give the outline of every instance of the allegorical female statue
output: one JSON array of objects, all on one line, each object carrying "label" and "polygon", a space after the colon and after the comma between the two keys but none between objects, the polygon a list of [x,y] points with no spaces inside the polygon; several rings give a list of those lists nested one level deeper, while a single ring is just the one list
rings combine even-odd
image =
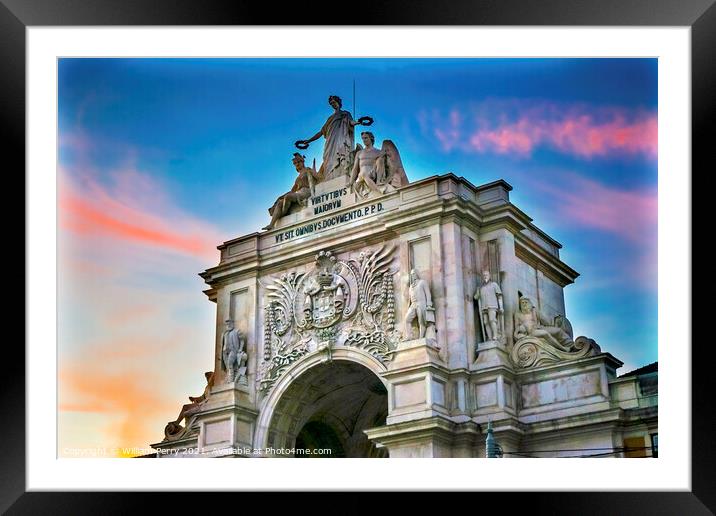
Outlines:
[{"label": "allegorical female statue", "polygon": [[328,118],[323,126],[317,133],[307,140],[298,140],[295,145],[300,149],[305,149],[312,142],[323,136],[325,140],[323,155],[323,162],[318,172],[320,181],[329,180],[340,176],[345,173],[341,166],[341,159],[346,157],[354,148],[354,126],[359,125],[370,125],[373,121],[367,117],[362,118],[357,121],[353,119],[351,113],[342,109],[342,99],[335,95],[331,95],[328,100],[329,105],[334,109],[334,113]]}]

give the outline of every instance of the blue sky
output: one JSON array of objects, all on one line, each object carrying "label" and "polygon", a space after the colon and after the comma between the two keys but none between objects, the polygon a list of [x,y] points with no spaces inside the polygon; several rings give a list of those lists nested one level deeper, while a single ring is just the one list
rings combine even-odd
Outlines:
[{"label": "blue sky", "polygon": [[[370,115],[377,143],[388,137],[397,144],[410,180],[450,171],[480,185],[502,177],[515,187],[510,198],[544,230],[563,244],[562,259],[583,275],[565,290],[567,313],[577,334],[586,334],[626,364],[622,372],[657,360],[656,209],[657,179],[657,61],[653,59],[62,59],[59,63],[60,236],[67,288],[61,291],[61,357],[67,357],[67,371],[84,369],[87,349],[114,349],[121,344],[97,338],[107,327],[134,344],[142,331],[148,342],[136,351],[147,360],[166,350],[150,337],[158,320],[176,329],[184,360],[177,358],[174,367],[191,381],[165,374],[163,388],[178,410],[177,392],[203,390],[198,361],[209,371],[213,362],[203,346],[188,341],[187,335],[208,341],[213,330],[213,309],[200,292],[205,287],[195,274],[216,262],[216,244],[266,225],[273,200],[291,186],[295,173],[291,165],[294,141],[312,136],[329,116],[328,94],[341,95],[345,109],[353,110],[353,80],[356,85],[356,116]],[[133,409],[121,405],[108,407],[92,401],[64,408],[67,417]],[[66,390],[76,398],[89,395],[69,371]],[[322,143],[319,139],[304,153],[320,165]],[[181,364],[192,356],[191,367]]]}]

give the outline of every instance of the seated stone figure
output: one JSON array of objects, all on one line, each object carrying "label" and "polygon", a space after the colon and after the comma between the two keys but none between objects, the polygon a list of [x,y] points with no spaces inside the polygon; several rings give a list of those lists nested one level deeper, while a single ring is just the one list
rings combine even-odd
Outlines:
[{"label": "seated stone figure", "polygon": [[514,337],[516,341],[526,337],[537,337],[550,344],[561,351],[569,352],[574,347],[574,342],[568,333],[559,327],[545,324],[541,319],[531,300],[526,297],[521,297],[519,303],[519,311],[516,312],[514,318]]},{"label": "seated stone figure", "polygon": [[362,197],[366,197],[372,192],[378,195],[391,192],[400,187],[409,184],[397,149],[391,140],[384,140],[381,149],[374,148],[375,138],[372,132],[364,131],[361,135],[365,148],[357,148],[350,175],[351,189]]},{"label": "seated stone figure", "polygon": [[268,230],[274,227],[278,219],[288,214],[294,205],[303,205],[315,192],[315,186],[319,181],[319,177],[313,168],[305,167],[305,157],[298,153],[294,153],[292,161],[298,174],[291,191],[279,197],[274,204],[269,210],[271,217],[271,222],[262,229]]},{"label": "seated stone figure", "polygon": [[189,397],[190,404],[184,404],[176,420],[167,424],[165,431],[165,436],[168,438],[172,438],[177,436],[185,429],[181,424],[181,421],[187,418],[197,411],[202,404],[208,399],[212,387],[214,383],[214,372],[206,372],[205,376],[207,383],[203,393],[198,397],[190,396]]}]

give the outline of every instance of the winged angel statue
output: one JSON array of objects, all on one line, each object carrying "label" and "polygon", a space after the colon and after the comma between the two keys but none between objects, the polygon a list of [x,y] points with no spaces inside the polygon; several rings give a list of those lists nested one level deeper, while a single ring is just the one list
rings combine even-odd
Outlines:
[{"label": "winged angel statue", "polygon": [[380,150],[374,147],[375,139],[373,133],[366,131],[361,133],[361,135],[365,148],[358,144],[354,153],[350,175],[350,182],[352,190],[362,197],[367,197],[372,192],[379,194],[387,193],[409,183],[397,148],[391,140],[383,140]]}]

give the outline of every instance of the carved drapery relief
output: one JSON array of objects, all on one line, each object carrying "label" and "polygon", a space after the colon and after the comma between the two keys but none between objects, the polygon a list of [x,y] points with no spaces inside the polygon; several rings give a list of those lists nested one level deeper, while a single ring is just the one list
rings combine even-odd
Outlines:
[{"label": "carved drapery relief", "polygon": [[384,362],[389,360],[398,338],[395,326],[395,306],[393,276],[396,271],[391,268],[394,246],[383,246],[376,250],[361,252],[357,259],[341,260],[324,250],[316,256],[314,269],[306,273],[292,273],[283,275],[265,287],[267,292],[264,325],[263,360],[257,376],[260,390],[268,390],[291,364],[307,353],[322,349],[328,353],[337,345],[360,347]]}]

